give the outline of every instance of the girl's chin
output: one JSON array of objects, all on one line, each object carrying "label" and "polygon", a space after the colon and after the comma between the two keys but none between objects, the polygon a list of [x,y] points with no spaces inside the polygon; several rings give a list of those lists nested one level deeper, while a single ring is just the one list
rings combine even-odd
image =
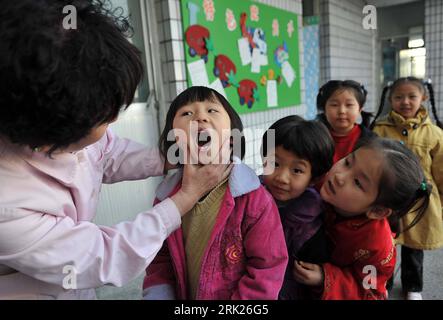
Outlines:
[{"label": "girl's chin", "polygon": [[337,129],[335,130],[340,132],[343,131],[348,131],[353,130],[351,129],[355,126],[348,123],[345,124],[340,124],[334,127]]}]

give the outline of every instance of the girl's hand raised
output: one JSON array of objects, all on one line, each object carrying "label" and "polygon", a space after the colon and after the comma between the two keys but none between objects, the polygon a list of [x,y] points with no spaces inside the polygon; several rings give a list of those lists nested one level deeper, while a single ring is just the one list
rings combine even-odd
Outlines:
[{"label": "girl's hand raised", "polygon": [[296,281],[303,284],[310,286],[321,286],[324,281],[324,274],[323,269],[320,265],[303,262],[299,261],[295,261],[294,264],[293,274]]}]

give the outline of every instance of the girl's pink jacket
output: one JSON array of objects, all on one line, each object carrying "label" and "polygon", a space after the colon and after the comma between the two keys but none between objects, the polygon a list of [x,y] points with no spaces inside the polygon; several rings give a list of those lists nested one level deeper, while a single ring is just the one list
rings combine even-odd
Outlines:
[{"label": "girl's pink jacket", "polygon": [[74,154],[68,153],[53,155],[53,160],[40,153],[34,153],[28,148],[18,147],[0,139],[0,299],[29,298],[41,299],[54,298],[95,298],[94,290],[74,290],[94,288],[107,284],[121,286],[141,274],[157,253],[166,237],[181,224],[180,215],[172,200],[167,199],[153,208],[137,215],[133,221],[120,223],[114,226],[98,226],[91,222],[95,215],[101,184],[129,180],[133,180],[162,175],[164,164],[158,151],[127,140],[118,138],[108,131],[101,140]]},{"label": "girl's pink jacket", "polygon": [[[230,176],[227,190],[207,247],[202,258],[202,263],[199,283],[196,300],[227,300],[231,299],[268,300],[277,299],[283,280],[288,259],[286,245],[278,210],[271,195],[262,187],[256,174],[246,165],[239,163],[234,166]],[[167,238],[167,242],[147,270],[147,274],[144,281],[144,299],[190,299],[188,292],[184,244],[182,230],[181,227]],[[176,175],[165,181],[159,187],[157,193],[157,201],[173,194],[179,189],[181,178],[181,171]]]}]

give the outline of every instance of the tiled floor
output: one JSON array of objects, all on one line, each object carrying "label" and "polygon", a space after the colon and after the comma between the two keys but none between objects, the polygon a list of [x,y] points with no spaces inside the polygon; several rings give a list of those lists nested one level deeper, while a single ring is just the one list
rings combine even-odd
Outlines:
[{"label": "tiled floor", "polygon": [[[424,286],[422,295],[424,300],[443,300],[443,248],[438,250],[426,251],[424,253]],[[400,256],[398,255],[396,271],[395,275],[394,286],[390,294],[389,300],[403,300],[403,293],[401,287],[399,264],[400,260]]]}]

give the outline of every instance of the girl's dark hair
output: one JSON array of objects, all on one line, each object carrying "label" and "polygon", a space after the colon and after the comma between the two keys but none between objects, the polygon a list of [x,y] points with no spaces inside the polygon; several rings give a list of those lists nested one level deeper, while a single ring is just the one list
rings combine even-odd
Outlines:
[{"label": "girl's dark hair", "polygon": [[[384,166],[379,185],[379,191],[374,206],[379,205],[394,210],[389,219],[393,232],[399,233],[408,230],[418,223],[424,214],[429,204],[432,189],[432,185],[427,182],[419,161],[415,154],[398,141],[378,137],[359,141],[357,148],[368,148],[382,153],[384,161]],[[410,224],[406,227],[400,226],[400,219],[407,215],[414,215]]]},{"label": "girl's dark hair", "polygon": [[[3,1],[0,16],[0,135],[12,142],[32,148],[50,146],[49,154],[58,149],[62,149],[78,141],[88,135],[93,128],[112,121],[118,116],[120,110],[131,104],[136,89],[143,76],[143,69],[139,50],[125,38],[131,31],[127,18],[121,16],[121,10],[112,10],[111,6],[104,1],[80,0],[22,0],[18,1]],[[77,29],[67,29],[63,28],[63,20],[67,15],[62,12],[65,5],[73,5],[77,12]]]},{"label": "girl's dark hair", "polygon": [[234,155],[243,160],[245,153],[245,138],[243,134],[243,125],[239,116],[224,96],[217,92],[217,91],[207,87],[199,86],[194,86],[187,89],[181,93],[173,100],[166,116],[166,121],[165,126],[159,138],[159,144],[160,152],[166,160],[169,148],[175,144],[175,141],[168,140],[168,135],[173,129],[173,121],[176,114],[179,109],[184,106],[196,102],[201,102],[205,101],[218,102],[223,106],[229,116],[231,123],[231,130],[236,129],[241,133],[240,140],[240,146],[233,147]]},{"label": "girl's dark hair", "polygon": [[[318,118],[321,121],[329,127],[330,127],[325,115],[325,109],[328,99],[338,90],[351,90],[354,94],[357,101],[361,109],[363,109],[367,96],[368,92],[363,85],[355,81],[351,80],[332,80],[329,81],[321,87],[317,96],[317,110],[319,111]],[[361,125],[365,127],[369,126],[372,115],[370,112],[361,111],[362,121]]]},{"label": "girl's dark hair", "polygon": [[261,152],[262,157],[266,157],[269,150],[267,151],[269,131],[275,129],[275,147],[282,146],[284,149],[293,153],[299,158],[306,160],[311,164],[311,174],[313,179],[320,177],[326,173],[331,167],[333,163],[334,147],[334,142],[328,130],[325,125],[318,121],[307,121],[296,115],[283,118],[274,123],[264,134],[262,139]]},{"label": "girl's dark hair", "polygon": [[443,125],[440,121],[436,110],[434,92],[431,80],[424,81],[421,79],[414,77],[405,77],[397,79],[394,83],[388,83],[384,88],[382,92],[379,108],[375,117],[370,126],[371,129],[373,129],[376,123],[376,121],[382,113],[385,103],[386,97],[388,94],[388,100],[391,100],[392,95],[399,86],[406,83],[410,83],[416,85],[423,94],[427,93],[426,92],[426,87],[428,88],[429,96],[433,115],[436,121],[437,126],[443,129]]}]

